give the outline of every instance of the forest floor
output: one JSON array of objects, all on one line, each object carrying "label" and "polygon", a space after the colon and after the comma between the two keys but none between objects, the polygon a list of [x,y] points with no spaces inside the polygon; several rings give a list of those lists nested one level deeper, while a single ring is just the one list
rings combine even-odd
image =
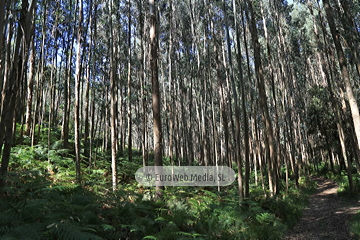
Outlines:
[{"label": "forest floor", "polygon": [[336,183],[330,180],[320,177],[313,177],[313,180],[317,182],[318,185],[315,193],[310,196],[308,207],[304,209],[303,214],[299,222],[295,225],[293,229],[289,231],[285,238],[287,240],[319,240],[323,239],[330,240],[343,240],[356,239],[350,233],[350,223],[351,217],[360,211],[360,201],[353,199],[347,199],[343,197],[339,197],[337,194],[338,187]]}]

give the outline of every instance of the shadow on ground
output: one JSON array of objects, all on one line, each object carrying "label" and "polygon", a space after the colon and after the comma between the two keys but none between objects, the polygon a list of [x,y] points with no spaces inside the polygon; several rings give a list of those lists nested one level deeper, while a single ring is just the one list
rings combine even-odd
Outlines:
[{"label": "shadow on ground", "polygon": [[350,222],[352,215],[356,214],[360,209],[360,201],[350,200],[338,197],[337,192],[338,186],[333,181],[318,177],[314,177],[313,180],[317,182],[318,186],[316,191],[309,199],[310,203],[308,207],[304,210],[303,215],[298,224],[291,230],[290,230],[285,238],[287,240],[324,240],[322,239],[331,240],[345,240],[356,239],[355,237],[350,235]]}]

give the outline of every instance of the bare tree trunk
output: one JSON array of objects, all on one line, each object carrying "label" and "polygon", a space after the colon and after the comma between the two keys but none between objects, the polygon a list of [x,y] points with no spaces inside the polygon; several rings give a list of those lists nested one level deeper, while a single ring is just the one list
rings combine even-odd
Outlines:
[{"label": "bare tree trunk", "polygon": [[[149,0],[150,14],[150,42],[151,46],[150,53],[151,51],[150,58],[151,77],[152,83],[152,98],[153,118],[154,146],[154,166],[162,166],[162,137],[161,114],[160,116],[161,107],[160,103],[161,103],[158,75],[158,54],[157,52],[158,48],[157,35],[156,0]],[[164,187],[156,185],[156,192],[157,198],[161,198]]]},{"label": "bare tree trunk", "polygon": [[116,101],[117,93],[116,88],[117,84],[115,78],[115,72],[116,68],[114,58],[114,49],[115,47],[113,41],[114,31],[113,33],[112,16],[113,0],[109,0],[109,17],[111,37],[110,40],[110,77],[110,96],[111,100],[110,107],[110,111],[111,143],[111,155],[112,161],[111,165],[112,171],[112,187],[114,192],[117,188],[117,163],[116,159],[117,155],[117,146],[116,121],[117,121],[116,114],[117,116]]},{"label": "bare tree trunk", "polygon": [[[68,148],[69,129],[69,125],[71,100],[71,89],[70,85],[71,81],[71,71],[73,48],[75,38],[75,34],[72,34],[72,36],[69,44],[65,47],[66,59],[66,65],[64,87],[64,110],[62,128],[61,134],[61,138],[63,141],[63,148]],[[71,32],[71,28],[69,26],[68,31],[69,36]],[[74,21],[76,21],[76,16],[74,16]],[[70,1],[70,7],[71,9],[71,5],[72,1]],[[75,32],[75,28],[74,26],[74,30]]]},{"label": "bare tree trunk", "polygon": [[26,125],[25,134],[29,136],[32,124],[32,109],[33,93],[33,89],[35,73],[35,43],[34,38],[31,43],[30,63],[29,72],[30,72],[27,89],[27,93],[26,112],[26,121],[25,119]]},{"label": "bare tree trunk", "polygon": [[276,176],[276,169],[273,167],[276,166],[276,156],[275,141],[272,126],[272,124],[267,103],[267,98],[265,88],[264,78],[263,73],[263,67],[261,61],[260,49],[260,45],[258,39],[258,35],[255,20],[255,14],[254,14],[251,0],[247,0],[250,13],[251,13],[251,19],[249,19],[251,24],[251,29],[252,41],[254,50],[255,66],[255,70],[257,78],[257,85],[259,93],[260,102],[260,106],[262,109],[262,120],[265,127],[266,132],[265,139],[265,145],[267,154],[268,166],[268,172],[270,193],[272,196],[276,194],[279,189],[276,188],[278,180]]},{"label": "bare tree trunk", "polygon": [[79,111],[80,105],[79,107],[80,101],[80,92],[81,70],[81,61],[82,39],[82,33],[83,11],[83,5],[82,0],[78,0],[79,12],[78,26],[77,33],[77,42],[78,46],[76,58],[76,66],[75,89],[75,105],[74,110],[75,140],[75,144],[76,166],[76,180],[80,185],[81,181],[81,169],[80,160],[81,162],[80,155],[80,115]]},{"label": "bare tree trunk", "polygon": [[24,67],[26,60],[25,52],[26,53],[31,38],[33,19],[32,17],[36,1],[33,0],[29,9],[29,4],[27,0],[22,0],[22,10],[21,10],[19,23],[17,36],[15,44],[15,50],[13,58],[9,81],[4,90],[5,96],[3,100],[3,107],[0,121],[3,128],[0,129],[0,149],[4,146],[2,156],[0,171],[0,190],[4,187],[5,182],[3,177],[6,175],[10,157],[10,153],[13,137],[13,133],[14,129],[13,126],[15,123],[14,119],[16,99],[24,72]]},{"label": "bare tree trunk", "polygon": [[141,108],[143,121],[142,128],[142,150],[143,166],[146,166],[148,161],[147,137],[147,117],[146,98],[146,94],[145,90],[146,86],[145,81],[145,70],[144,72],[146,62],[145,59],[145,53],[144,55],[145,50],[144,37],[145,33],[144,26],[146,22],[144,18],[144,14],[142,10],[143,6],[143,2],[139,1],[139,11],[140,33],[139,31],[140,39],[140,47],[141,45],[140,54],[140,83],[141,91],[140,89],[141,95]]},{"label": "bare tree trunk", "polygon": [[[89,116],[90,108],[90,77],[91,79],[90,72],[90,64],[88,64],[88,66],[86,68],[86,75],[85,94],[85,104],[84,109],[85,107],[84,114],[84,156],[87,160],[88,159],[90,154],[91,148],[89,148],[89,142],[90,134],[89,136],[90,128]],[[90,63],[91,59],[91,48],[90,46],[89,48],[89,58],[88,60]],[[90,39],[90,45],[91,46],[92,43]]]},{"label": "bare tree trunk", "polygon": [[[91,89],[90,94],[90,116],[91,120],[90,122],[89,143],[89,166],[91,170],[93,163],[93,141],[95,138],[96,133],[96,129],[95,126],[98,126],[99,118],[100,118],[98,115],[97,120],[95,124],[95,89]],[[91,47],[93,43],[97,41],[97,17],[96,19],[97,9],[98,6],[95,2],[94,8],[93,23],[91,20],[91,27],[92,31],[91,36],[91,44],[90,43]],[[91,53],[89,61],[93,62],[92,68],[91,71],[93,73],[90,78],[93,82],[95,78],[95,58]]]},{"label": "bare tree trunk", "polygon": [[172,75],[173,70],[172,66],[173,46],[173,23],[174,7],[173,2],[174,1],[170,0],[170,4],[169,25],[169,47],[168,52],[169,78],[169,82],[170,100],[168,104],[169,114],[169,125],[170,123],[169,130],[169,152],[170,162],[173,166],[174,162],[174,112],[174,108],[176,108],[175,101],[175,96],[172,96],[175,94],[175,90],[173,80],[173,73]]},{"label": "bare tree trunk", "polygon": [[[244,193],[244,197],[247,198],[249,197],[249,192],[250,170],[250,166],[249,159],[250,155],[249,136],[249,127],[246,106],[245,85],[244,81],[242,65],[240,39],[240,35],[238,27],[237,19],[235,16],[234,20],[236,37],[236,56],[239,72],[240,83],[241,97],[241,105],[243,117],[244,133],[245,155],[245,166]],[[232,80],[232,86],[235,105],[235,108],[240,108],[237,106],[238,102],[237,95],[235,85],[234,77],[231,76]],[[228,26],[226,30],[227,34],[227,39],[228,51],[230,66],[232,65],[229,33]],[[234,14],[236,17],[236,5],[235,0],[233,0],[233,8]],[[239,114],[239,109],[235,109],[235,114]],[[237,139],[238,142],[240,140],[239,135]],[[231,70],[231,75],[233,74],[233,70]],[[243,15],[242,11],[241,13],[242,17]],[[238,145],[239,148],[240,141]],[[240,123],[235,123],[238,124]]]},{"label": "bare tree trunk", "polygon": [[127,98],[128,102],[128,159],[131,163],[132,159],[132,119],[131,114],[132,116],[131,96],[131,0],[128,1],[129,6],[128,15],[128,32],[129,30],[128,37],[128,84],[127,88],[128,92]]},{"label": "bare tree trunk", "polygon": [[[326,68],[325,60],[323,55],[322,52],[318,51],[317,54],[319,61],[320,68],[322,71],[323,75],[322,75],[326,82],[327,82],[327,86],[330,94],[331,103],[333,110],[335,114],[335,118],[338,132],[340,144],[341,144],[342,153],[344,160],[347,164],[347,169],[349,184],[351,191],[353,191],[353,185],[351,169],[351,162],[347,157],[345,136],[343,128],[341,121],[341,117],[339,107],[336,101],[332,85],[332,80]],[[319,36],[316,25],[314,20],[314,31],[317,43],[319,49],[322,50]],[[308,4],[311,15],[313,15],[312,7],[311,6],[308,1]],[[325,50],[326,48],[326,43],[325,41]]]},{"label": "bare tree trunk", "polygon": [[[270,82],[272,90],[273,103],[274,107],[274,115],[275,127],[276,151],[277,153],[274,160],[274,166],[275,174],[274,172],[275,178],[278,178],[278,171],[279,169],[278,164],[281,164],[281,160],[280,141],[280,131],[279,122],[278,111],[276,94],[275,83],[275,76],[272,56],[271,53],[270,43],[268,35],[266,23],[262,5],[260,1],[260,6],[262,17],[265,36],[267,50],[268,60],[268,68],[270,76]],[[276,189],[280,188],[279,187],[278,185],[279,181],[276,180]]]},{"label": "bare tree trunk", "polygon": [[358,147],[360,147],[360,121],[359,108],[355,97],[353,91],[351,84],[350,79],[348,72],[348,69],[345,56],[340,42],[340,36],[336,27],[334,19],[332,15],[332,11],[330,7],[329,0],[323,0],[324,7],[330,28],[331,34],[334,41],[335,47],[337,54],[342,76],[344,82],[352,116],[355,132],[357,139]]},{"label": "bare tree trunk", "polygon": [[[347,41],[347,45],[350,46],[351,52],[350,50],[351,58],[353,59],[358,76],[360,77],[360,68],[359,47],[359,39],[358,30],[355,25],[354,22],[355,17],[351,12],[351,11],[348,1],[344,0],[341,0],[336,2],[340,5],[343,10],[340,15],[340,19],[346,33],[344,37]],[[339,8],[337,12],[340,12]]]}]

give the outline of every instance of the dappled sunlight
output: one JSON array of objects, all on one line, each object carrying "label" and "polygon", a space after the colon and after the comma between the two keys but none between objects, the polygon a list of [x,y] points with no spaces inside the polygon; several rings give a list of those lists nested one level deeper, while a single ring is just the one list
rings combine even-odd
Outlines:
[{"label": "dappled sunlight", "polygon": [[300,221],[292,230],[286,238],[287,239],[301,240],[314,239],[342,239],[346,240],[351,239],[350,232],[350,223],[351,217],[357,213],[360,209],[359,201],[344,199],[337,196],[338,185],[330,180],[326,180],[322,178],[314,178],[318,183],[317,191],[310,198],[310,203],[308,207],[304,209],[303,215]]}]

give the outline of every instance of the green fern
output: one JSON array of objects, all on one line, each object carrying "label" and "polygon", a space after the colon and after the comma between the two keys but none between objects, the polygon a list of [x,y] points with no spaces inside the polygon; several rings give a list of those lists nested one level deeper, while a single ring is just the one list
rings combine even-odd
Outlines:
[{"label": "green fern", "polygon": [[142,239],[158,240],[160,240],[156,237],[152,236],[147,236]]}]

